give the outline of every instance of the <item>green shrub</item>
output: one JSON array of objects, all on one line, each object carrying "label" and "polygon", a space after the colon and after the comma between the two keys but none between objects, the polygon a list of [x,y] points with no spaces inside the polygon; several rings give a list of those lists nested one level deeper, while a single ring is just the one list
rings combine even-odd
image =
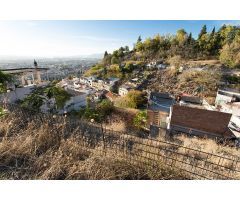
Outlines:
[{"label": "green shrub", "polygon": [[142,111],[138,112],[135,116],[133,120],[134,126],[135,126],[139,129],[144,128],[146,126],[147,120],[147,115],[146,111]]},{"label": "green shrub", "polygon": [[145,105],[143,104],[146,104],[147,100],[145,94],[143,92],[136,90],[132,90],[130,91],[129,91],[127,95],[124,97],[119,98],[116,102],[116,106],[126,108],[138,108]]}]

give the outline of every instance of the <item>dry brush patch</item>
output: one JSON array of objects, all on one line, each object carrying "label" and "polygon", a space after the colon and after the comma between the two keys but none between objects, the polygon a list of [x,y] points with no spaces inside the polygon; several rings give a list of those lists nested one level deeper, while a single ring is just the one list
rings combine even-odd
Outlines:
[{"label": "dry brush patch", "polygon": [[[74,128],[71,129],[71,133],[66,134],[67,130],[67,124],[64,118],[52,119],[48,116],[38,119],[33,116],[19,118],[20,116],[15,113],[0,119],[1,121],[0,132],[3,134],[0,142],[0,178],[3,179],[94,179],[180,179],[184,179],[188,177],[178,171],[166,166],[162,163],[153,167],[152,165],[140,165],[131,163],[127,160],[115,155],[113,152],[109,152],[103,156],[99,150],[101,147],[90,148],[83,145],[81,134],[81,130]],[[11,124],[9,125],[10,120]]]}]

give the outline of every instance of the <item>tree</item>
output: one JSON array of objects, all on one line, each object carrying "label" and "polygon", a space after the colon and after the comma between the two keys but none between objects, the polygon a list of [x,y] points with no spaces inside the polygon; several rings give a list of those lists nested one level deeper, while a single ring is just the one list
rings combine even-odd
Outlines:
[{"label": "tree", "polygon": [[137,90],[130,90],[127,94],[126,96],[118,98],[115,102],[115,105],[119,107],[128,108],[138,108],[142,106],[147,103],[147,97],[146,99],[145,93],[142,92]]},{"label": "tree", "polygon": [[113,103],[110,101],[105,99],[103,100],[96,106],[96,110],[99,114],[101,117],[101,118],[105,118],[107,115],[111,114],[114,108]]},{"label": "tree", "polygon": [[118,64],[119,62],[119,60],[117,56],[113,56],[111,59],[111,64]]},{"label": "tree", "polygon": [[[114,108],[113,103],[108,100],[102,100],[102,101],[95,106],[96,107],[91,108],[89,104],[84,111],[83,117],[85,117],[87,119],[94,119],[95,121],[99,123],[104,121],[108,115],[109,115],[113,112]],[[90,105],[90,102],[89,103]]]},{"label": "tree", "polygon": [[105,50],[104,57],[104,59],[107,55],[108,57],[108,52],[106,51]]},{"label": "tree", "polygon": [[200,56],[204,58],[204,57],[209,55],[209,36],[207,33],[205,35],[204,33],[198,41],[199,49]]},{"label": "tree", "polygon": [[209,52],[210,55],[213,56],[217,56],[219,53],[219,49],[222,47],[220,43],[221,43],[220,38],[220,36],[218,32],[216,34],[215,28],[216,27],[214,27],[210,35],[209,34],[209,38],[207,48]]},{"label": "tree", "polygon": [[144,128],[146,126],[147,120],[147,115],[146,111],[141,111],[139,112],[135,115],[135,116],[133,120],[133,124],[139,129]]},{"label": "tree", "polygon": [[187,39],[187,43],[190,44],[191,44],[193,40],[192,35],[191,31]]},{"label": "tree", "polygon": [[177,31],[177,33],[176,37],[179,44],[183,44],[186,40],[187,38],[187,34],[185,30],[183,29],[181,29]]},{"label": "tree", "polygon": [[105,51],[104,56],[102,60],[102,63],[104,66],[112,64],[111,63],[112,56],[110,53],[109,55],[107,51]]},{"label": "tree", "polygon": [[123,72],[128,72],[129,73],[133,71],[134,67],[133,63],[131,62],[126,62],[126,63],[123,69],[125,71]]},{"label": "tree", "polygon": [[70,99],[70,95],[63,89],[62,88],[53,86],[54,87],[50,87],[46,89],[45,90],[46,95],[50,100],[50,98],[54,98],[56,102],[57,108],[63,108],[67,100],[68,101]]},{"label": "tree", "polygon": [[138,52],[142,51],[143,49],[144,51],[144,46],[142,42],[137,42],[135,46],[135,50]]},{"label": "tree", "polygon": [[13,79],[12,75],[4,73],[1,71],[0,72],[0,93],[2,93],[6,92],[7,88],[7,84],[13,80]]},{"label": "tree", "polygon": [[206,25],[204,25],[201,30],[198,36],[198,40],[200,40],[203,35],[207,34],[207,29]]},{"label": "tree", "polygon": [[40,112],[40,108],[43,104],[45,99],[44,97],[38,94],[34,93],[29,95],[23,100],[23,103],[22,101],[21,106],[25,108],[36,112]]},{"label": "tree", "polygon": [[135,45],[134,44],[134,49],[139,52],[140,51],[144,50],[143,49],[143,46],[141,36],[139,36]]},{"label": "tree", "polygon": [[221,62],[228,66],[232,68],[240,66],[240,34],[236,36],[232,43],[228,44],[228,43],[225,44],[220,52],[220,57],[219,57]]},{"label": "tree", "polygon": [[215,34],[215,27],[214,27],[210,35],[210,38],[213,38]]},{"label": "tree", "polygon": [[117,53],[118,58],[120,58],[124,56],[124,50],[126,50],[122,47],[120,47]]},{"label": "tree", "polygon": [[137,40],[137,43],[141,42],[142,40],[141,36],[139,36]]},{"label": "tree", "polygon": [[49,103],[50,98],[54,98],[56,103],[57,108],[59,109],[63,108],[67,100],[69,100],[71,95],[69,94],[63,89],[62,88],[51,85],[45,88],[38,88],[34,90],[32,94],[28,95],[21,103],[22,107],[35,111],[40,112],[40,108],[43,104],[45,101],[45,103]]}]

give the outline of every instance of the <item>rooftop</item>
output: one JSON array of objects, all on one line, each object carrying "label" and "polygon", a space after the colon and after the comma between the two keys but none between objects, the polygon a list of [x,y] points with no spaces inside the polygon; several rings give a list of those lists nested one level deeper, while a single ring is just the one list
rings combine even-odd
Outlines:
[{"label": "rooftop", "polygon": [[171,124],[194,129],[218,135],[221,137],[234,137],[233,133],[228,129],[228,125],[229,123],[231,118],[231,114],[214,111],[207,110],[188,107],[184,106],[174,105],[171,120]]},{"label": "rooftop", "polygon": [[33,72],[37,69],[39,71],[46,71],[50,69],[48,68],[41,68],[37,67],[39,68],[17,68],[6,69],[2,69],[0,70],[6,73],[15,74],[30,72]]},{"label": "rooftop", "polygon": [[150,95],[150,99],[153,99],[151,100],[156,99],[172,99],[172,98],[169,93],[155,92],[151,92]]},{"label": "rooftop", "polygon": [[192,96],[183,96],[182,95],[181,100],[188,103],[198,104],[202,104],[202,99],[198,97]]},{"label": "rooftop", "polygon": [[232,93],[240,95],[240,89],[233,88],[223,87],[221,89],[220,87],[218,91],[229,92],[227,93]]},{"label": "rooftop", "polygon": [[175,100],[169,95],[171,94],[165,93],[155,92],[151,92],[150,96],[150,100],[152,101],[148,108],[149,109],[153,110],[166,112],[170,112],[170,108],[175,102]]},{"label": "rooftop", "polygon": [[128,90],[135,88],[134,87],[128,84],[124,84],[120,86],[120,88],[124,88]]},{"label": "rooftop", "polygon": [[72,96],[79,96],[85,94],[85,93],[78,91],[67,88],[66,91]]},{"label": "rooftop", "polygon": [[118,96],[118,95],[113,93],[109,91],[110,92],[108,92],[104,95],[108,98],[109,98],[113,100],[119,97]]}]

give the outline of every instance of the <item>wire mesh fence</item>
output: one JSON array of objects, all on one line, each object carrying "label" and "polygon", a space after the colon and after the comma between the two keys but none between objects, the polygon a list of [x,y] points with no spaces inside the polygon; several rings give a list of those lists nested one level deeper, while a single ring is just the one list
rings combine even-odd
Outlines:
[{"label": "wire mesh fence", "polygon": [[[92,124],[91,129],[89,129],[89,125],[85,125],[85,130],[81,131],[81,139],[84,146],[90,149],[97,149],[98,152],[103,155],[108,153],[108,151],[114,152],[116,156],[120,156],[125,159],[134,164],[139,163],[152,165],[157,164],[160,162],[165,164],[172,168],[175,168],[182,171],[195,179],[240,179],[240,161],[238,157],[230,158],[190,148],[171,142],[149,138],[142,138],[129,134],[106,129],[100,125]],[[76,125],[79,126],[84,127],[84,123]],[[73,127],[72,123],[71,127]]]}]

